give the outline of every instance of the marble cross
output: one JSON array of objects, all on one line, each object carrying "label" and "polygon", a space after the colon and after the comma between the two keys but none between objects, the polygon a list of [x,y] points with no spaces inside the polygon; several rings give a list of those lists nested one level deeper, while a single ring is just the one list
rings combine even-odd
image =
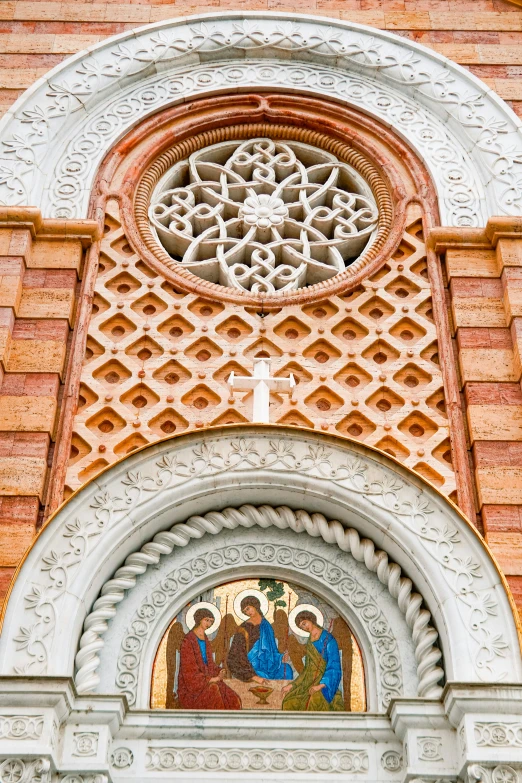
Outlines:
[{"label": "marble cross", "polygon": [[253,422],[260,423],[269,423],[270,397],[270,391],[292,394],[296,384],[293,374],[286,378],[280,378],[270,377],[270,358],[259,358],[254,360],[253,376],[249,377],[241,376],[235,376],[233,371],[229,376],[228,383],[231,393],[235,390],[242,391],[254,390],[253,401]]}]

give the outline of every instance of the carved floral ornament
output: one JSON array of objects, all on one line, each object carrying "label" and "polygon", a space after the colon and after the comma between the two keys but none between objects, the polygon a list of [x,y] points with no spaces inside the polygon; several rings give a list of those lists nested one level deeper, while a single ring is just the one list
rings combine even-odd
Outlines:
[{"label": "carved floral ornament", "polygon": [[519,133],[520,123],[512,111],[479,80],[444,57],[395,35],[351,23],[281,14],[221,12],[217,15],[169,21],[117,36],[65,61],[24,94],[0,123],[0,202],[9,205],[32,204],[41,208],[44,216],[86,218],[94,174],[107,151],[130,127],[160,108],[217,91],[264,89],[299,91],[335,99],[362,109],[395,128],[411,144],[430,170],[438,191],[442,225],[482,226],[491,214],[519,214],[522,210],[522,140]]},{"label": "carved floral ornament", "polygon": [[[442,496],[402,467],[365,447],[327,436],[290,429],[282,433],[282,428],[242,426],[208,431],[203,442],[200,435],[186,435],[151,446],[114,465],[74,496],[52,519],[30,550],[11,593],[0,639],[0,673],[72,675],[76,650],[77,688],[88,691],[96,686],[98,658],[107,624],[136,578],[161,556],[204,535],[217,535],[223,527],[276,526],[319,537],[364,561],[403,606],[418,652],[419,680],[429,689],[438,683],[438,650],[432,658],[433,633],[423,634],[430,622],[410,579],[422,595],[429,611],[436,613],[447,678],[465,681],[518,682],[521,676],[515,623],[501,578],[479,538]],[[247,513],[231,510],[230,517],[208,513],[233,498],[235,503],[250,502],[253,494],[261,501],[304,509],[301,515],[285,510]],[[200,514],[186,523],[187,511],[196,503]],[[372,540],[385,542],[388,553],[378,550]],[[135,539],[151,542],[136,552]],[[86,619],[83,607],[93,607]],[[125,566],[115,570],[126,557]],[[400,574],[403,567],[410,578]]]},{"label": "carved floral ornament", "polygon": [[327,280],[341,272],[355,260],[372,241],[378,225],[378,208],[370,188],[355,170],[328,152],[299,142],[259,138],[246,141],[233,140],[212,145],[175,164],[161,179],[154,191],[149,213],[154,232],[169,255],[199,277],[224,286],[266,295],[297,289]]}]

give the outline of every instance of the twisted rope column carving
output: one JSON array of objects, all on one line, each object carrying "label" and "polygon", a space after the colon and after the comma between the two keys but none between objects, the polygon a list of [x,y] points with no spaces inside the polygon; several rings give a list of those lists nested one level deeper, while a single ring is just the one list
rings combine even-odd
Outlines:
[{"label": "twisted rope column carving", "polygon": [[118,604],[125,598],[125,591],[133,588],[139,575],[144,574],[150,565],[156,565],[162,555],[169,555],[175,547],[184,547],[193,539],[200,539],[206,534],[216,535],[224,529],[231,530],[241,527],[248,528],[256,526],[267,528],[290,529],[296,533],[306,532],[313,537],[321,537],[326,543],[335,544],[376,575],[397,602],[412,633],[419,681],[418,696],[426,698],[439,698],[443,692],[439,682],[444,675],[443,669],[438,665],[443,653],[435,645],[439,633],[430,625],[431,613],[422,606],[422,596],[414,592],[411,580],[403,576],[400,565],[390,562],[386,552],[376,549],[372,541],[361,537],[354,528],[345,528],[338,520],[327,520],[321,513],[311,514],[303,510],[292,510],[284,505],[279,507],[244,505],[238,508],[228,508],[220,512],[214,511],[201,516],[192,516],[184,523],[174,525],[171,530],[159,533],[139,551],[128,556],[124,564],[104,586],[85,622],[76,659],[77,671],[75,681],[78,693],[90,693],[100,681],[96,671],[99,665],[99,651],[104,646],[103,635],[108,627],[108,621],[115,616]]}]

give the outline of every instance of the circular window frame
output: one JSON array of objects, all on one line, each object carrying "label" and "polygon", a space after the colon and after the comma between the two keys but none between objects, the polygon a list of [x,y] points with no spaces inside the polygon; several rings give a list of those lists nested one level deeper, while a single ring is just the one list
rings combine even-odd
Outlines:
[{"label": "circular window frame", "polygon": [[[129,240],[141,257],[177,288],[213,299],[266,309],[275,309],[285,305],[311,302],[352,290],[379,268],[393,252],[400,242],[406,218],[404,198],[394,203],[391,193],[396,190],[386,177],[386,167],[379,161],[382,174],[369,157],[350,143],[336,137],[307,127],[273,122],[241,122],[234,124],[203,131],[174,142],[153,159],[134,181],[138,183],[134,190],[133,208],[123,213],[123,225]],[[157,239],[151,227],[148,214],[151,197],[159,180],[173,165],[205,147],[224,141],[245,140],[261,136],[282,140],[297,141],[317,147],[333,154],[341,161],[353,167],[364,179],[372,190],[379,212],[379,225],[372,244],[347,268],[328,280],[303,288],[271,295],[250,293],[206,281],[196,276],[171,257]]]}]

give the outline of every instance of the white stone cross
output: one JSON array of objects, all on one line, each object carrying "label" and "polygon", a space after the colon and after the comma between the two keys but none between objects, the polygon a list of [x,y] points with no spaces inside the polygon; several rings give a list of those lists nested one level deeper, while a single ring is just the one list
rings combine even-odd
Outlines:
[{"label": "white stone cross", "polygon": [[280,378],[270,377],[270,358],[259,358],[254,360],[254,372],[253,377],[235,376],[233,371],[229,376],[228,383],[231,393],[235,390],[241,391],[254,390],[253,401],[253,422],[260,423],[269,423],[270,397],[270,391],[293,394],[293,390],[296,384],[293,374],[286,378]]}]

